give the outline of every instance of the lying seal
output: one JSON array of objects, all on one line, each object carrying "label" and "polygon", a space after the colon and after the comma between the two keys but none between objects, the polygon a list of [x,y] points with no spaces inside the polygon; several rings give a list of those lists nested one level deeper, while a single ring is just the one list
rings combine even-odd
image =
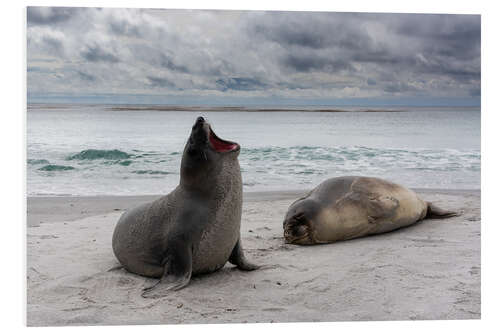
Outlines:
[{"label": "lying seal", "polygon": [[177,290],[187,285],[192,275],[217,271],[228,261],[243,270],[253,270],[259,267],[245,260],[240,238],[240,227],[242,208],[242,183],[238,157],[240,149],[239,144],[218,138],[204,119],[199,117],[192,128],[191,134],[183,152],[180,175],[180,184],[170,193],[153,202],[145,204],[124,213],[119,220],[115,228],[112,241],[113,253],[126,270],[147,277],[162,278],[157,284],[144,290],[143,297],[157,297],[165,295],[171,290]]},{"label": "lying seal", "polygon": [[292,203],[287,213],[283,224],[285,241],[289,243],[308,245],[322,243],[327,243],[386,232],[410,225],[425,218],[445,218],[460,215],[455,212],[442,210],[431,203],[421,200],[414,192],[399,185],[377,178],[351,176],[334,178],[324,181],[303,198]]}]

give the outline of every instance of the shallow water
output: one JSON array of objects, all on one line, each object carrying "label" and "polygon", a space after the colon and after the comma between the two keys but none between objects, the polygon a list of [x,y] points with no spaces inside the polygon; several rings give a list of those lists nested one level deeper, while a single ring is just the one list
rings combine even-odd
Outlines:
[{"label": "shallow water", "polygon": [[310,189],[326,178],[344,175],[366,175],[382,177],[410,187],[429,188],[480,189],[480,110],[468,108],[403,108],[406,112],[280,112],[140,111],[110,111],[107,105],[30,105],[27,117],[27,188],[29,196],[52,195],[96,195],[101,194],[130,195],[168,193],[178,184],[181,154],[192,125],[200,114],[208,120],[219,137],[238,142],[242,147],[239,158],[244,182],[244,191]]}]

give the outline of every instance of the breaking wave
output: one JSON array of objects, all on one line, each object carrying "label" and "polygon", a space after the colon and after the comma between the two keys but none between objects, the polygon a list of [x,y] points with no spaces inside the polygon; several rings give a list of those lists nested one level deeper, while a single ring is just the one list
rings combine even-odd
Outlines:
[{"label": "breaking wave", "polygon": [[122,151],[116,149],[110,150],[88,149],[75,154],[68,157],[67,160],[90,160],[103,159],[110,160],[127,159],[133,156]]},{"label": "breaking wave", "polygon": [[46,165],[38,169],[38,170],[43,171],[62,171],[75,170],[75,168],[71,166],[60,165],[52,164],[48,164],[50,165]]}]

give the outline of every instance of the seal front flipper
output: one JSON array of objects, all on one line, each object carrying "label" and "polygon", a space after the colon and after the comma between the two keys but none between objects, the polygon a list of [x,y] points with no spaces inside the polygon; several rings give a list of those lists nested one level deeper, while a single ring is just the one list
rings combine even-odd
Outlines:
[{"label": "seal front flipper", "polygon": [[389,196],[380,196],[376,197],[369,197],[367,203],[368,201],[367,207],[369,222],[371,223],[375,223],[379,220],[391,217],[399,206],[399,200],[393,197]]},{"label": "seal front flipper", "polygon": [[229,262],[237,266],[238,269],[248,271],[255,270],[261,267],[252,263],[251,263],[245,258],[242,246],[241,245],[241,239],[239,239],[236,244],[232,251],[231,255],[229,259]]},{"label": "seal front flipper", "polygon": [[396,197],[379,195],[365,191],[354,191],[348,193],[336,203],[339,206],[349,207],[354,210],[359,210],[361,206],[366,213],[369,222],[374,223],[391,217],[396,211],[400,204]]},{"label": "seal front flipper", "polygon": [[167,257],[162,278],[153,286],[143,289],[142,297],[149,298],[157,298],[165,296],[172,291],[178,290],[184,287],[189,283],[192,273],[192,246],[185,246],[188,244],[183,244],[180,242],[170,245],[171,252]]}]

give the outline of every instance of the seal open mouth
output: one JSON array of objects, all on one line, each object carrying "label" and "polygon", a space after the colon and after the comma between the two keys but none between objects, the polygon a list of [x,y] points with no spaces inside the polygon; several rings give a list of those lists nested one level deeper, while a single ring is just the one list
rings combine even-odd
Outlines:
[{"label": "seal open mouth", "polygon": [[220,152],[227,152],[234,151],[239,149],[239,145],[236,143],[220,139],[213,131],[210,126],[209,128],[209,140],[211,145],[214,149],[215,151]]},{"label": "seal open mouth", "polygon": [[203,117],[198,117],[195,123],[192,128],[192,132],[190,138],[190,142],[196,142],[204,144],[208,141],[210,146],[215,152],[224,153],[237,151],[241,148],[237,143],[221,139],[215,134],[210,125]]}]

